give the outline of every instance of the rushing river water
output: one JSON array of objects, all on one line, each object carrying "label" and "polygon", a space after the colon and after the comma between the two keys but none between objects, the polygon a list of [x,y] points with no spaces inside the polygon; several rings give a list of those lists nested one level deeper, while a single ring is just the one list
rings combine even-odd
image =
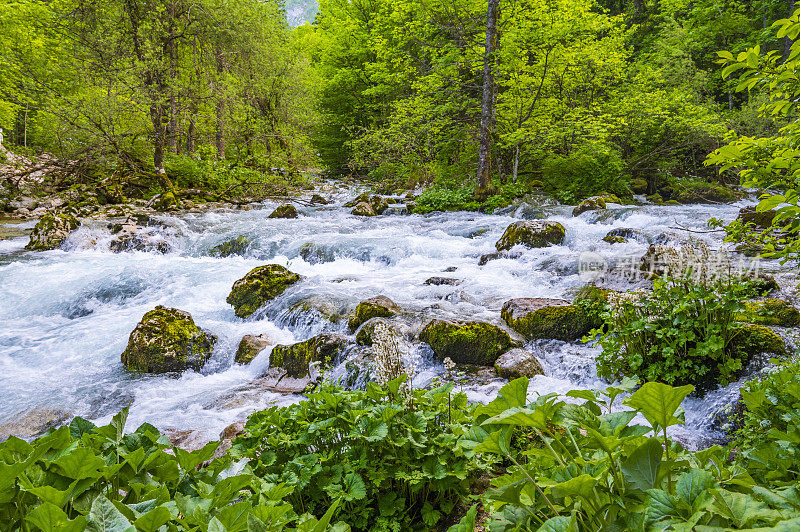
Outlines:
[{"label": "rushing river water", "polygon": [[[301,207],[299,219],[268,219],[274,203],[253,206],[251,210],[227,210],[158,218],[169,228],[163,233],[172,250],[166,254],[138,252],[112,253],[107,249],[110,236],[102,223],[88,223],[71,236],[64,249],[37,253],[21,251],[28,238],[20,237],[0,241],[0,426],[35,412],[48,411],[106,421],[123,406],[130,404],[130,429],[145,421],[165,430],[197,430],[201,437],[215,439],[222,428],[261,407],[300,399],[264,391],[254,393],[246,386],[267,369],[269,347],[249,367],[233,364],[236,346],[244,334],[266,334],[276,343],[289,344],[326,330],[344,332],[346,319],[335,325],[314,312],[291,307],[309,296],[346,313],[362,300],[383,293],[418,318],[453,317],[499,322],[499,309],[506,300],[517,297],[567,297],[587,282],[577,267],[580,254],[590,252],[611,263],[625,257],[639,257],[648,249],[645,240],[611,246],[601,240],[611,228],[636,228],[651,237],[678,227],[703,230],[709,217],[732,221],[741,205],[649,206],[616,206],[572,218],[570,207],[525,205],[498,215],[459,212],[418,215],[394,214],[371,218],[355,217],[341,206],[353,192],[339,192],[329,206]],[[159,304],[189,311],[198,325],[219,337],[213,356],[202,372],[187,371],[179,377],[134,375],[125,370],[119,361],[131,331],[144,314]],[[532,379],[530,393],[564,392],[575,387],[601,387],[593,366],[596,349],[576,343],[537,342],[526,346],[541,359],[546,375]],[[239,320],[225,300],[233,283],[254,267],[278,262],[304,277],[253,319]],[[508,224],[519,218],[545,218],[560,221],[567,229],[564,245],[522,250],[520,257],[495,260],[479,267],[479,256],[495,251],[494,245]],[[714,435],[710,422],[717,407],[732,400],[736,385],[687,402],[687,427],[682,429],[684,439],[699,445]],[[242,234],[253,240],[244,257],[213,258],[208,255],[209,248]],[[423,385],[444,371],[422,348],[414,352],[417,385]],[[499,381],[465,389],[473,400],[489,400],[503,383]],[[434,275],[460,279],[459,285],[429,286],[423,282]],[[714,243],[715,233],[700,235]]]}]

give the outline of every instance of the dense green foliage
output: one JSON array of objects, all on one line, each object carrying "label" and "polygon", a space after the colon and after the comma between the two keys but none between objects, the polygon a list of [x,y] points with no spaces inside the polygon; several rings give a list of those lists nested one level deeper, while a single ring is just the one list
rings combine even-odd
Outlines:
[{"label": "dense green foliage", "polygon": [[366,390],[343,393],[339,388],[327,387],[309,396],[308,400],[286,408],[274,408],[253,414],[246,425],[247,435],[237,440],[234,451],[248,457],[254,472],[269,482],[280,483],[295,489],[287,497],[297,512],[323,512],[339,499],[343,501],[337,516],[358,530],[407,530],[419,527],[434,528],[468,495],[470,481],[483,467],[483,460],[469,460],[457,443],[473,422],[465,394],[453,394],[451,384],[432,390],[415,390],[409,394],[403,392],[404,376],[382,388],[371,382]]},{"label": "dense green foliage", "polygon": [[598,336],[598,342],[604,351],[597,357],[598,374],[611,380],[625,376],[674,384],[693,384],[706,389],[714,387],[719,383],[724,385],[736,380],[748,354],[738,351],[734,341],[745,326],[737,321],[738,315],[746,311],[745,300],[752,292],[746,283],[716,281],[710,284],[694,282],[689,278],[681,280],[660,277],[654,281],[653,292],[632,293],[613,298],[612,303],[603,315],[605,326],[592,332],[589,337]]},{"label": "dense green foliage", "polygon": [[[631,390],[635,384],[630,382],[602,391],[580,390],[566,395],[585,402],[571,405],[551,394],[529,403],[527,397],[528,379],[520,379],[505,386],[495,401],[475,411],[477,426],[464,445],[476,453],[488,453],[506,458],[514,464],[505,475],[496,478],[484,498],[494,514],[489,524],[492,530],[543,530],[562,531],[595,530],[684,530],[711,531],[738,529],[792,530],[800,526],[800,487],[795,483],[785,486],[779,477],[785,473],[775,471],[770,479],[756,480],[750,473],[754,463],[767,454],[798,450],[796,425],[786,437],[770,437],[754,459],[743,454],[736,463],[729,461],[729,450],[716,446],[692,454],[668,437],[667,427],[684,423],[681,402],[692,390],[691,386],[675,388],[659,383],[646,383],[623,402],[632,410],[612,411],[611,406],[620,393]],[[541,444],[516,453],[510,443],[510,434],[519,429],[533,430],[539,435]],[[459,530],[472,530],[475,515],[466,515]],[[649,426],[632,423],[638,413],[647,420]]]},{"label": "dense green foliage", "polygon": [[308,515],[298,516],[284,499],[294,490],[290,486],[271,484],[256,476],[246,467],[236,474],[231,468],[231,456],[212,461],[219,442],[211,442],[198,451],[190,452],[169,446],[169,440],[148,423],[131,433],[124,434],[126,410],[115,417],[109,426],[98,427],[80,418],[30,443],[13,437],[0,445],[0,528],[7,530],[75,531],[84,530],[122,531],[193,530],[252,530],[269,531],[290,530],[322,532],[326,530],[337,504],[319,521]]},{"label": "dense green foliage", "polygon": [[797,127],[800,84],[795,72],[800,64],[800,44],[795,40],[800,34],[800,10],[788,18],[777,21],[777,37],[793,40],[788,57],[766,50],[759,46],[742,51],[735,55],[729,51],[719,52],[720,62],[724,65],[723,74],[726,78],[738,73],[737,91],[747,91],[747,95],[762,92],[770,98],[760,106],[759,111],[764,116],[777,118],[784,127],[770,135],[749,134],[731,135],[729,143],[710,155],[708,163],[720,166],[723,170],[737,169],[744,185],[767,191],[761,198],[758,209],[764,211],[776,209],[777,213],[769,227],[759,229],[745,228],[735,223],[729,227],[729,240],[743,241],[755,246],[769,256],[797,260],[800,254],[800,152],[797,146],[800,139]]}]

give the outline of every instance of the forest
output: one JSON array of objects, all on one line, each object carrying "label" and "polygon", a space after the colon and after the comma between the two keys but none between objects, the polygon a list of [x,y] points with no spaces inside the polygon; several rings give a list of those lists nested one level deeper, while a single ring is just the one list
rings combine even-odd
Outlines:
[{"label": "forest", "polygon": [[230,0],[0,0],[0,531],[377,531],[800,531],[800,357],[800,11],[791,0]]}]

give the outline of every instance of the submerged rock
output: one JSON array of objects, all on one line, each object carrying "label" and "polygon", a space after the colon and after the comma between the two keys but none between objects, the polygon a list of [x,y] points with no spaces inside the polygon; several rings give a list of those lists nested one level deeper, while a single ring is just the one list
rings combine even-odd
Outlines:
[{"label": "submerged rock", "polygon": [[283,204],[276,208],[268,217],[271,218],[282,218],[286,219],[297,218],[299,215],[297,209],[291,204]]},{"label": "submerged rock", "polygon": [[343,335],[328,333],[323,333],[305,341],[290,346],[280,345],[275,346],[270,355],[270,368],[281,368],[286,371],[287,376],[295,378],[301,378],[309,375],[309,365],[313,362],[321,362],[326,365],[332,363],[348,344],[347,339]]},{"label": "submerged rock", "polygon": [[500,377],[510,380],[522,377],[532,377],[536,375],[543,375],[543,370],[541,364],[532,353],[520,348],[514,348],[502,354],[495,362],[495,370]]},{"label": "submerged rock", "polygon": [[51,429],[56,428],[67,423],[73,416],[64,411],[47,408],[36,408],[23,412],[19,412],[12,416],[9,421],[0,425],[0,443],[11,437],[16,437],[25,439],[38,437]]},{"label": "submerged rock", "polygon": [[529,339],[551,339],[569,341],[580,339],[596,325],[582,308],[565,300],[544,298],[520,298],[507,301],[502,307],[501,316],[510,328]]},{"label": "submerged rock", "polygon": [[388,297],[381,295],[365,300],[358,304],[349,319],[348,325],[352,333],[362,324],[371,318],[380,317],[392,317],[402,310],[401,308]]},{"label": "submerged rock", "polygon": [[516,222],[508,226],[501,238],[496,244],[497,251],[504,251],[512,249],[516,245],[523,245],[530,248],[534,248],[545,247],[550,245],[563,243],[565,236],[565,227],[558,222],[533,220],[535,221],[524,221]]},{"label": "submerged rock", "polygon": [[365,217],[373,216],[377,216],[378,214],[369,203],[365,202],[360,202],[352,209],[351,214],[358,216],[367,216]]},{"label": "submerged rock", "polygon": [[380,317],[376,317],[368,320],[359,327],[356,333],[356,344],[364,346],[372,346],[376,328],[376,327],[381,326],[385,327],[394,334],[399,335],[399,331],[386,318]]},{"label": "submerged rock", "polygon": [[146,226],[154,225],[148,216],[131,216],[120,224],[111,224],[110,229],[115,238],[109,243],[109,249],[116,253],[136,251],[145,251],[163,253],[169,252],[170,247],[163,235],[156,231],[148,230]]},{"label": "submerged rock", "polygon": [[300,247],[298,255],[310,264],[319,264],[336,260],[336,255],[330,248],[316,244],[316,243],[309,242]]},{"label": "submerged rock", "polygon": [[209,255],[215,257],[228,257],[234,255],[244,255],[249,247],[252,243],[252,239],[242,235],[224,242],[215,246],[209,250]]},{"label": "submerged rock", "polygon": [[650,238],[642,231],[631,228],[616,228],[609,231],[603,239],[605,241],[611,244],[620,243],[625,243],[630,240],[634,240],[639,242],[648,243],[650,242]]},{"label": "submerged rock", "polygon": [[420,339],[431,347],[437,357],[442,360],[448,357],[456,363],[489,366],[493,365],[499,356],[504,352],[513,347],[519,347],[520,343],[512,339],[507,332],[495,325],[484,322],[473,322],[435,319],[429,322],[420,333]]},{"label": "submerged rock", "polygon": [[451,286],[459,285],[462,281],[460,279],[444,277],[435,276],[428,279],[424,282],[425,285],[440,286],[444,285]]},{"label": "submerged rock", "polygon": [[239,343],[234,361],[239,364],[248,364],[260,353],[268,346],[273,344],[272,343],[271,339],[265,335],[261,334],[262,335],[245,335]]},{"label": "submerged rock", "polygon": [[128,369],[143,372],[158,373],[182,371],[189,368],[200,370],[211,356],[217,338],[197,327],[189,313],[178,309],[168,308],[159,305],[145,315],[130,335],[127,347],[121,356],[121,361]]},{"label": "submerged rock", "polygon": [[235,282],[226,301],[233,306],[237,317],[247,318],[267,302],[281,294],[291,285],[300,280],[300,276],[279,265],[271,264],[254,268],[244,277]]},{"label": "submerged rock", "polygon": [[520,258],[523,254],[519,252],[512,252],[500,251],[482,255],[479,260],[478,264],[481,266],[486,265],[489,261],[505,258],[512,259],[512,260]]},{"label": "submerged rock", "polygon": [[774,219],[777,214],[776,210],[759,211],[753,206],[740,209],[737,219],[746,224],[751,224],[756,228],[762,230],[769,228],[772,224]]},{"label": "submerged rock", "polygon": [[59,213],[46,213],[41,218],[36,225],[31,233],[29,242],[24,248],[33,251],[42,251],[56,249],[68,238],[71,233],[79,227],[80,223],[75,217],[69,214]]}]

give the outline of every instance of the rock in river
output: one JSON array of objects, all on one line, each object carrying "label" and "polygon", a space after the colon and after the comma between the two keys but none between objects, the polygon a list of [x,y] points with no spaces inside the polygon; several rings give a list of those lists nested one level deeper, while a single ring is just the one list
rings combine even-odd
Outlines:
[{"label": "rock in river", "polygon": [[217,338],[197,327],[189,313],[178,309],[168,308],[159,305],[154,310],[147,312],[130,335],[127,347],[121,356],[121,361],[128,369],[143,372],[158,373],[182,371],[188,368],[198,370],[202,368],[212,353]]},{"label": "rock in river", "polygon": [[248,334],[243,337],[238,346],[234,361],[239,364],[249,364],[260,352],[273,343],[267,335],[250,335]]},{"label": "rock in river", "polygon": [[565,341],[578,340],[591,330],[595,324],[582,308],[560,299],[538,298],[519,298],[507,301],[502,307],[501,316],[506,323],[515,331],[530,339],[553,339]]},{"label": "rock in river", "polygon": [[348,325],[352,333],[363,323],[372,318],[379,317],[392,317],[402,310],[401,308],[389,298],[381,295],[366,300],[359,303],[350,317]]},{"label": "rock in river", "polygon": [[437,357],[442,360],[448,357],[457,363],[487,366],[493,365],[500,355],[512,347],[519,347],[520,343],[512,339],[507,332],[497,326],[483,322],[472,322],[436,319],[429,322],[420,333],[420,340],[429,344]]},{"label": "rock in river", "polygon": [[233,306],[237,317],[247,318],[267,302],[281,294],[291,285],[300,280],[300,276],[279,265],[271,264],[255,268],[242,278],[235,282],[226,301]]},{"label": "rock in river", "polygon": [[58,248],[69,237],[70,233],[79,227],[80,223],[74,216],[62,213],[47,213],[43,215],[34,228],[30,236],[30,240],[24,249],[35,251],[44,251]]},{"label": "rock in river", "polygon": [[543,370],[541,364],[532,353],[520,348],[514,348],[502,354],[495,362],[495,370],[500,377],[510,380],[522,377],[530,377],[543,374]]},{"label": "rock in river", "polygon": [[298,212],[296,208],[291,204],[287,203],[279,206],[267,217],[272,218],[286,218],[284,219],[298,218]]},{"label": "rock in river", "polygon": [[545,247],[550,245],[563,243],[565,236],[565,228],[559,222],[534,220],[536,221],[524,221],[516,222],[508,226],[501,238],[496,244],[497,251],[504,251],[512,249],[516,245],[522,245],[531,248]]},{"label": "rock in river", "polygon": [[270,355],[270,368],[280,367],[285,370],[288,377],[301,378],[309,375],[309,364],[313,362],[331,363],[343,351],[347,344],[347,339],[341,335],[329,333],[323,333],[307,340],[290,346],[276,345]]}]

